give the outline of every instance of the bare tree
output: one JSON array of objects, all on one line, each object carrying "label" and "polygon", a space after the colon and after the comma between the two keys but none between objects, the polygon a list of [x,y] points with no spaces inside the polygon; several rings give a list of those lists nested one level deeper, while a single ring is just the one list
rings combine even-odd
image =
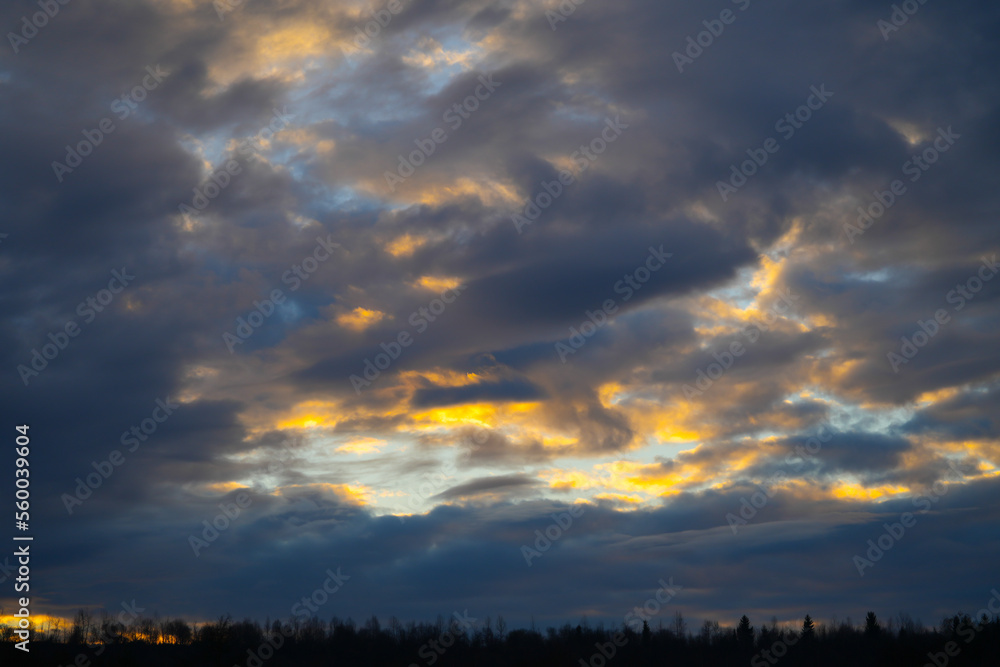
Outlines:
[{"label": "bare tree", "polygon": [[680,638],[686,637],[687,631],[687,626],[681,611],[676,611],[675,614],[673,624],[673,631],[676,636]]}]

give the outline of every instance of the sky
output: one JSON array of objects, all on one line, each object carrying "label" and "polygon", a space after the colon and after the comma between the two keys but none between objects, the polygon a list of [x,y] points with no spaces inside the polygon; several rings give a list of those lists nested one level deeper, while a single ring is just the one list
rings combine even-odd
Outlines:
[{"label": "sky", "polygon": [[[474,617],[502,614],[514,626],[621,620],[668,581],[678,593],[649,619],[792,620],[906,613],[934,625],[944,614],[981,609],[1000,582],[1000,370],[997,155],[1000,138],[1000,8],[994,3],[609,0],[375,0],[371,3],[306,0],[70,0],[64,4],[16,0],[0,9],[0,328],[3,503],[14,502],[16,425],[29,424],[32,613],[67,619],[79,608],[118,610],[123,603],[182,619],[298,617],[305,596],[320,617],[427,619],[466,610]],[[13,608],[12,548],[3,549],[0,606]]]}]

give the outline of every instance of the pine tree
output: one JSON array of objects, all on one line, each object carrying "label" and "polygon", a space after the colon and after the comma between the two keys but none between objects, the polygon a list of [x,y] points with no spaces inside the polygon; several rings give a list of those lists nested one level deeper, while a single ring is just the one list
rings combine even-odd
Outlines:
[{"label": "pine tree", "polygon": [[752,651],[754,643],[754,629],[746,615],[743,615],[740,620],[737,630],[737,639],[741,648]]},{"label": "pine tree", "polygon": [[873,638],[879,636],[881,632],[881,627],[878,622],[876,614],[872,611],[869,611],[866,617],[865,631],[865,636]]},{"label": "pine tree", "polygon": [[809,614],[807,614],[804,619],[802,627],[802,637],[811,639],[814,635],[814,624]]}]

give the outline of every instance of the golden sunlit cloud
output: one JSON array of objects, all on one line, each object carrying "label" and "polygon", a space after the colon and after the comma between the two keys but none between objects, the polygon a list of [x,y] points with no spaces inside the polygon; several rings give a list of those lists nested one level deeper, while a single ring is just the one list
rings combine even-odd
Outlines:
[{"label": "golden sunlit cloud", "polygon": [[556,491],[582,490],[600,487],[602,483],[597,479],[592,477],[581,471],[557,469],[540,471],[539,476],[548,482],[550,487]]},{"label": "golden sunlit cloud", "polygon": [[204,487],[206,490],[222,494],[226,494],[239,489],[244,489],[246,488],[244,484],[237,482],[232,481],[228,482],[220,482],[209,484]]},{"label": "golden sunlit cloud", "polygon": [[296,500],[314,494],[331,497],[332,499],[354,505],[363,506],[371,505],[376,495],[371,487],[359,483],[349,484],[312,483],[308,484],[282,486],[275,490],[274,494],[291,500]]},{"label": "golden sunlit cloud", "polygon": [[891,496],[910,493],[909,487],[894,485],[887,485],[876,487],[864,487],[858,484],[842,482],[835,485],[832,490],[832,494],[835,498],[862,501],[876,500]]},{"label": "golden sunlit cloud", "polygon": [[594,496],[597,500],[605,500],[628,505],[637,505],[645,502],[645,498],[639,496],[611,493],[602,493]]},{"label": "golden sunlit cloud", "polygon": [[418,249],[427,243],[427,239],[408,234],[405,234],[385,244],[384,248],[386,252],[395,257],[403,257],[410,256]]},{"label": "golden sunlit cloud", "polygon": [[461,285],[460,279],[452,277],[430,276],[423,276],[414,283],[416,287],[438,293],[455,288]]},{"label": "golden sunlit cloud", "polygon": [[302,429],[321,427],[334,427],[338,420],[338,414],[337,404],[323,401],[307,401],[297,405],[289,411],[292,415],[279,420],[272,426],[279,430]]},{"label": "golden sunlit cloud", "polygon": [[440,184],[425,184],[419,189],[417,201],[425,205],[439,207],[464,198],[473,197],[477,199],[484,205],[490,207],[508,206],[516,205],[524,200],[513,185],[489,179],[474,179],[463,176],[450,185]]},{"label": "golden sunlit cloud", "polygon": [[336,448],[336,453],[349,453],[359,455],[375,453],[379,452],[388,443],[384,440],[368,437],[360,437],[351,440],[345,444]]},{"label": "golden sunlit cloud", "polygon": [[351,311],[337,316],[336,321],[341,326],[356,332],[360,332],[382,321],[387,315],[381,311],[359,307]]}]

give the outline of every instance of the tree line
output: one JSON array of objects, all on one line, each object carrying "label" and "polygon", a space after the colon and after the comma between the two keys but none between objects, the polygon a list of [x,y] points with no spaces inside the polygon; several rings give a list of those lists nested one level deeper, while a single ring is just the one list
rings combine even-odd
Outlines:
[{"label": "tree line", "polygon": [[756,628],[745,614],[730,628],[708,620],[696,631],[689,631],[680,612],[666,623],[611,627],[586,622],[546,628],[509,628],[502,616],[475,619],[468,616],[439,617],[435,622],[403,623],[393,617],[383,624],[375,615],[361,623],[342,618],[277,621],[234,620],[227,615],[209,623],[191,624],[181,619],[140,616],[125,624],[108,612],[79,611],[71,624],[48,623],[35,628],[30,654],[15,653],[13,627],[0,624],[0,653],[15,660],[4,664],[87,667],[91,665],[217,667],[397,666],[402,667],[592,667],[701,666],[864,667],[901,666],[910,667],[996,667],[1000,662],[1000,618],[957,614],[943,619],[937,627],[926,627],[903,612],[883,623],[872,611],[857,625],[849,619],[818,624],[808,614],[799,625],[779,624],[776,618]]}]

